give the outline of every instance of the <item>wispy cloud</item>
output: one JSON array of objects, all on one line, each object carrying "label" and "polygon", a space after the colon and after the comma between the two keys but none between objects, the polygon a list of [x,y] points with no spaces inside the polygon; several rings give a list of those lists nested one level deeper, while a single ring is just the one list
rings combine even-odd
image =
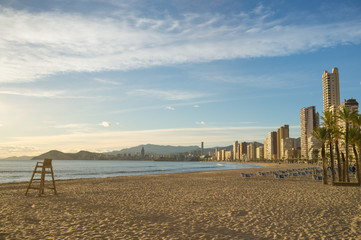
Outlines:
[{"label": "wispy cloud", "polygon": [[[154,105],[152,106],[146,106],[134,108],[130,108],[119,110],[114,111],[111,113],[119,113],[134,112],[147,110],[158,109],[163,109],[167,107],[168,106],[160,105]],[[197,103],[202,104],[207,104],[219,102],[228,102],[233,100],[231,99],[218,99],[214,100],[202,100],[196,101]],[[195,105],[195,101],[191,101],[193,102],[189,102],[173,103],[172,105],[173,107],[186,106],[193,106]]]},{"label": "wispy cloud", "polygon": [[204,125],[205,126],[206,125],[204,121],[200,121],[195,123],[198,125]]},{"label": "wispy cloud", "polygon": [[52,90],[32,89],[17,88],[15,89],[0,89],[0,95],[13,95],[27,97],[43,98],[66,99],[71,99],[90,98],[94,98],[92,97],[86,96],[82,96],[78,94],[72,94],[71,92],[64,90]]},{"label": "wispy cloud", "polygon": [[32,156],[34,153],[38,153],[40,149],[36,147],[21,146],[11,145],[1,145],[0,148],[1,155],[0,157],[20,156],[24,155],[28,155]]},{"label": "wispy cloud", "polygon": [[173,111],[175,110],[175,108],[170,106],[166,106],[168,107],[165,107],[165,109]]},{"label": "wispy cloud", "polygon": [[99,125],[105,127],[110,127],[111,125],[111,123],[106,121],[104,121],[99,124]]},{"label": "wispy cloud", "polygon": [[57,125],[53,127],[58,128],[65,128],[63,129],[70,128],[76,128],[84,126],[81,124],[65,124],[63,125]]},{"label": "wispy cloud", "polygon": [[204,97],[208,95],[203,93],[197,92],[191,92],[176,90],[168,90],[148,89],[135,89],[137,90],[128,91],[127,93],[128,95],[139,96],[148,96],[155,97],[160,99],[169,100],[187,100]]},{"label": "wispy cloud", "polygon": [[114,81],[100,78],[95,78],[94,80],[97,82],[106,84],[111,85],[121,85],[121,83],[119,82]]},{"label": "wispy cloud", "polygon": [[33,90],[23,89],[15,89],[17,90],[11,89],[13,90],[0,90],[0,94],[9,95],[14,95],[32,97],[51,98],[58,98],[64,95],[65,91],[48,91],[32,89]]},{"label": "wispy cloud", "polygon": [[127,70],[182,63],[197,62],[203,62],[226,59],[273,56],[281,56],[333,46],[340,44],[359,43],[361,38],[361,23],[357,20],[353,21],[313,25],[291,25],[278,20],[268,20],[269,12],[260,7],[252,13],[233,16],[191,14],[185,15],[181,18],[173,18],[169,16],[162,18],[151,18],[137,17],[133,12],[112,18],[110,14],[107,18],[69,13],[53,12],[34,13],[4,8],[0,10],[0,54],[2,61],[0,68],[2,75],[0,82],[17,82],[32,81],[43,77],[61,72],[91,72],[109,70]]}]

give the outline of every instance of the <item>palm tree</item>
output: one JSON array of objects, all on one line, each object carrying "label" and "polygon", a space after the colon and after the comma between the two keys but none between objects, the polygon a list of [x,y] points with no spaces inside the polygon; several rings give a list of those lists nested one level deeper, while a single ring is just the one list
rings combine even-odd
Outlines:
[{"label": "palm tree", "polygon": [[360,169],[360,164],[359,159],[356,148],[356,144],[358,147],[361,140],[361,132],[359,128],[351,127],[349,130],[349,142],[351,143],[355,157],[357,173],[357,178],[359,185],[361,182],[361,177],[359,167]]},{"label": "palm tree", "polygon": [[[359,133],[361,130],[361,114],[357,114],[357,116],[356,114],[352,120],[353,123],[355,128],[358,129]],[[358,173],[361,177],[361,155],[360,157],[361,153],[361,139],[359,139],[358,144],[356,141],[356,146],[358,146],[358,157],[359,155],[358,163],[360,168],[357,168]]]},{"label": "palm tree", "polygon": [[328,130],[324,127],[318,127],[314,129],[312,134],[315,138],[319,140],[322,145],[322,151],[321,151],[323,167],[323,184],[328,184],[327,180],[327,163],[325,151],[325,145],[328,138]]},{"label": "palm tree", "polygon": [[348,137],[349,131],[349,125],[350,121],[356,117],[357,113],[358,112],[353,111],[352,112],[350,107],[344,107],[339,110],[338,115],[339,119],[341,119],[345,124],[345,160],[346,166],[344,166],[344,170],[343,168],[346,178],[347,182],[349,182],[350,181],[348,172],[349,156],[349,145],[348,140],[349,142],[349,135]]},{"label": "palm tree", "polygon": [[331,166],[332,178],[332,182],[336,181],[335,180],[334,158],[333,155],[333,139],[332,130],[335,125],[336,127],[336,119],[335,114],[331,111],[326,110],[324,113],[324,117],[321,117],[322,121],[323,119],[323,124],[325,128],[326,128],[328,132],[328,136],[329,150]]},{"label": "palm tree", "polygon": [[334,142],[336,153],[337,161],[338,173],[338,177],[339,181],[345,181],[344,174],[343,176],[342,166],[346,164],[344,162],[342,165],[341,160],[339,148],[339,140],[341,139],[342,133],[339,128],[339,127],[335,125],[335,126],[331,127],[333,128],[331,129]]}]

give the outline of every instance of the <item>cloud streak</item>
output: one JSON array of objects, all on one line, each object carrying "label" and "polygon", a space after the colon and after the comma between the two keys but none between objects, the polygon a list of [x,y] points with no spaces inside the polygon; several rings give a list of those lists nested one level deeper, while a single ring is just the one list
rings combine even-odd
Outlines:
[{"label": "cloud streak", "polygon": [[123,13],[121,17],[102,17],[56,12],[33,13],[2,8],[0,12],[0,55],[1,59],[0,70],[2,74],[1,82],[23,82],[32,81],[62,72],[95,72],[111,70],[128,70],[183,63],[206,62],[216,60],[257,57],[282,56],[342,44],[359,43],[361,38],[361,24],[359,20],[310,26],[306,25],[288,25],[279,20],[268,21],[268,13],[259,8],[252,15],[248,14],[233,16],[189,14],[177,19],[169,16],[157,19],[138,17],[132,13]]},{"label": "cloud streak", "polygon": [[[70,91],[64,90],[52,90],[34,89],[28,90],[30,89],[20,88],[14,88],[10,89],[0,89],[0,95],[13,95],[25,97],[43,98],[64,99],[86,99],[93,98],[95,97],[83,96],[79,95],[79,93],[75,92],[72,93],[75,95],[70,95]],[[77,91],[80,92],[82,91]]]},{"label": "cloud streak", "polygon": [[175,111],[175,108],[170,106],[166,106],[168,107],[166,107],[164,108],[171,111]]},{"label": "cloud streak", "polygon": [[169,100],[187,100],[204,97],[208,96],[209,95],[199,92],[180,91],[178,90],[167,90],[147,89],[135,89],[137,90],[128,91],[127,93],[128,95],[137,96],[148,96],[155,97],[160,99]]},{"label": "cloud streak", "polygon": [[99,125],[105,127],[110,127],[111,125],[111,123],[106,121],[104,121],[99,124]]}]

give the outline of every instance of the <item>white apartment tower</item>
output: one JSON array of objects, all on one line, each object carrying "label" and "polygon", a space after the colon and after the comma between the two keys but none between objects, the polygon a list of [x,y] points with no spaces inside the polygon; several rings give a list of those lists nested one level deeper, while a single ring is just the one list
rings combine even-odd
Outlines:
[{"label": "white apartment tower", "polygon": [[233,148],[233,160],[238,160],[238,156],[237,158],[238,154],[238,141],[234,141]]},{"label": "white apartment tower", "polygon": [[332,73],[329,73],[325,70],[322,76],[323,84],[323,107],[324,113],[326,110],[330,110],[334,109],[340,105],[340,93],[339,80],[339,76],[338,67],[337,69],[336,67],[332,69]]},{"label": "white apartment tower", "polygon": [[315,128],[319,125],[319,120],[318,113],[316,113],[315,106],[310,106],[312,107],[302,108],[300,112],[301,128],[301,157],[304,159],[308,159],[310,147],[312,147],[308,143],[309,136],[310,137],[312,137],[312,133]]}]

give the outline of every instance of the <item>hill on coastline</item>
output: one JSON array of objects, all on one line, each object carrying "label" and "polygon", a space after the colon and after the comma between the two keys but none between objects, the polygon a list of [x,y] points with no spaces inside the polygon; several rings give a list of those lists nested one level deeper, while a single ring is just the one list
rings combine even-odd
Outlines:
[{"label": "hill on coastline", "polygon": [[52,150],[48,152],[32,158],[32,160],[40,160],[48,158],[52,159],[63,160],[86,160],[101,159],[105,159],[106,155],[100,153],[96,153],[85,151],[81,151],[77,153],[64,153],[56,150]]},{"label": "hill on coastline", "polygon": [[147,144],[145,145],[141,145],[134,147],[123,149],[119,151],[114,151],[106,153],[109,154],[113,155],[120,154],[133,154],[137,152],[140,153],[143,146],[146,154],[164,155],[182,153],[187,152],[191,152],[200,150],[200,147],[196,146],[177,146],[161,145]]},{"label": "hill on coastline", "polygon": [[32,158],[34,160],[39,160],[47,158],[61,160],[95,160],[116,159],[116,155],[131,154],[132,156],[136,153],[140,154],[142,148],[144,147],[146,155],[152,154],[157,155],[164,155],[181,153],[198,151],[201,149],[197,146],[167,146],[148,144],[146,145],[140,145],[135,147],[123,149],[119,151],[115,151],[103,153],[97,153],[85,151],[81,151],[77,153],[64,153],[57,150],[53,150]]},{"label": "hill on coastline", "polygon": [[[119,155],[123,156],[125,154],[131,154],[133,157],[136,153],[140,154],[143,147],[146,155],[165,155],[182,153],[186,153],[200,151],[200,146],[178,146],[162,145],[146,144],[144,145],[140,145],[135,147],[127,148],[117,151],[107,152],[101,153],[97,153],[86,151],[81,151],[77,153],[64,153],[57,150],[53,150],[32,158],[32,160],[41,160],[47,158],[61,160],[100,160],[115,159],[119,159]],[[215,151],[216,147],[211,148],[204,148],[204,155]],[[230,145],[225,147],[217,147],[220,149],[232,150],[234,146]]]}]

